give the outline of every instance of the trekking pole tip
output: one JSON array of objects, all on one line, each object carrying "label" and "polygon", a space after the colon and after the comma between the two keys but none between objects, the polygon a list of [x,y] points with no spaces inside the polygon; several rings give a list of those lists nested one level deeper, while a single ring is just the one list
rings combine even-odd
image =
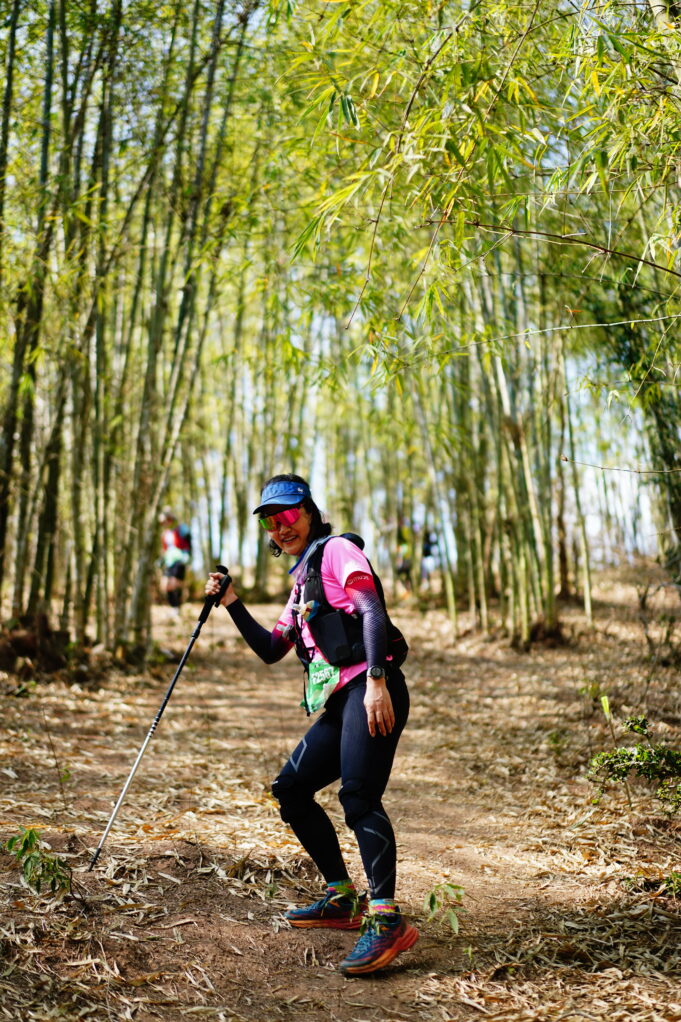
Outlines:
[{"label": "trekking pole tip", "polygon": [[91,872],[98,859],[101,852],[101,846],[96,849],[96,850],[92,858],[88,867],[87,872]]}]

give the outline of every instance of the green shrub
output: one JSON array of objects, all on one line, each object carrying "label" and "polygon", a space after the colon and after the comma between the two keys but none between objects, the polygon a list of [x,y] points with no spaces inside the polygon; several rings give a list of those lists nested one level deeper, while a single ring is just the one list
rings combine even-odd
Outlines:
[{"label": "green shrub", "polygon": [[655,785],[655,797],[659,799],[667,813],[676,813],[681,807],[681,753],[661,744],[656,744],[651,740],[648,722],[644,716],[627,718],[621,725],[625,731],[641,735],[646,740],[631,746],[618,746],[609,751],[600,752],[591,760],[588,778],[601,786],[601,792],[607,782],[624,783],[633,775]]},{"label": "green shrub", "polygon": [[63,859],[50,854],[47,850],[48,846],[40,840],[39,833],[33,829],[22,828],[20,832],[8,839],[4,846],[6,851],[13,855],[21,869],[22,876],[27,885],[40,894],[42,887],[48,887],[52,894],[69,892],[71,888],[71,876],[69,868]]}]

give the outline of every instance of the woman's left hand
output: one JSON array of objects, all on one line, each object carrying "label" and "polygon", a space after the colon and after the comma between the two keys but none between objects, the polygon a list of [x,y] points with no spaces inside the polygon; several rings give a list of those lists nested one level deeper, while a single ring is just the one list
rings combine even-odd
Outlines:
[{"label": "woman's left hand", "polygon": [[395,724],[395,716],[392,702],[385,679],[379,680],[368,678],[366,685],[366,693],[364,699],[364,704],[367,714],[368,726],[370,734],[373,738],[377,732],[384,736],[391,732]]}]

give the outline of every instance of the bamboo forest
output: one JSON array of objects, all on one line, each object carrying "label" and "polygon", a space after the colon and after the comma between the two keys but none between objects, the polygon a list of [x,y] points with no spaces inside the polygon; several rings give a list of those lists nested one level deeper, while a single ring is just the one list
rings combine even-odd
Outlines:
[{"label": "bamboo forest", "polygon": [[[0,0],[0,777],[0,1017],[15,1020],[301,1020],[447,1022],[487,1017],[501,1022],[680,1021],[681,661],[681,3],[654,0]],[[312,775],[342,784],[318,795],[338,839],[334,869],[306,833],[292,778],[307,791],[300,762],[342,700],[343,746]],[[383,804],[377,786],[400,736],[403,674],[411,705]],[[328,532],[351,536],[323,546],[314,601],[301,573]],[[329,669],[323,715],[309,720],[316,664]],[[344,659],[322,643],[322,621],[342,617]],[[398,860],[385,890],[372,871],[387,847]],[[335,546],[370,589],[328,566]],[[376,857],[362,844],[383,819],[390,830]],[[351,700],[359,694],[363,737],[349,736]],[[402,673],[393,644],[397,627],[410,645]]]}]

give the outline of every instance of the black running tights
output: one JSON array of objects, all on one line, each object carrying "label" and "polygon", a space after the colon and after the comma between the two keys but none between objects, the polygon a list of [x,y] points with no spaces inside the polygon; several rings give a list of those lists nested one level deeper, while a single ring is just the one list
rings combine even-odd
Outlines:
[{"label": "black running tights", "polygon": [[370,737],[363,703],[366,687],[364,675],[352,680],[342,689],[330,697],[322,714],[305,735],[275,781],[272,790],[279,802],[282,819],[287,822],[328,883],[348,877],[335,829],[326,813],[315,800],[315,793],[340,778],[341,784],[339,799],[344,809],[346,822],[356,835],[372,898],[394,898],[395,887],[396,849],[394,832],[381,800],[388,782],[398,741],[409,713],[409,697],[403,674],[397,669],[389,669],[388,688],[392,699],[396,721],[390,735]]}]

